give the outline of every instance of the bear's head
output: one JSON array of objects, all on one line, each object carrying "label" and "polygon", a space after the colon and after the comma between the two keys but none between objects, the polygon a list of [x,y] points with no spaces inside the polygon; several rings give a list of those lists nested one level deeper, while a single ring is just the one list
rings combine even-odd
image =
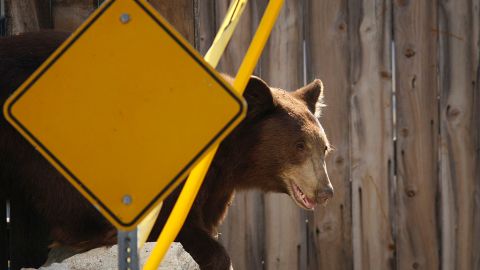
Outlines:
[{"label": "bear's head", "polygon": [[323,106],[323,83],[318,79],[307,85],[292,92],[270,87],[258,77],[252,76],[245,91],[244,96],[248,104],[248,112],[245,122],[249,123],[249,131],[254,134],[255,141],[251,145],[248,158],[249,164],[244,173],[249,178],[250,186],[255,186],[265,191],[279,192],[288,194],[298,206],[308,210],[313,210],[316,204],[325,204],[333,195],[333,188],[330,182],[326,167],[325,158],[331,147],[324,131],[318,119]]}]

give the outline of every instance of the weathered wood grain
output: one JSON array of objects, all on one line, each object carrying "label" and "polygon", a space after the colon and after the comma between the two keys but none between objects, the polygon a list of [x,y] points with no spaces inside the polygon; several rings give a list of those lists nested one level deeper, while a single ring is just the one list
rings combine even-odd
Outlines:
[{"label": "weathered wood grain", "polygon": [[392,92],[391,69],[391,1],[364,0],[362,1],[350,1],[348,6],[349,16],[349,23],[350,71],[349,80],[351,85],[350,102],[350,126],[351,146],[350,175],[352,183],[352,198],[354,269],[392,269],[394,257],[394,240],[392,234],[392,207],[389,193],[392,183],[393,146],[392,141],[392,109],[391,104]]},{"label": "weathered wood grain", "polygon": [[37,13],[37,18],[40,30],[41,29],[52,29],[53,27],[53,16],[52,12],[53,4],[53,0],[35,0],[35,4]]},{"label": "weathered wood grain", "polygon": [[308,269],[353,269],[351,204],[351,187],[349,171],[350,158],[349,125],[350,114],[349,104],[350,90],[349,75],[348,18],[347,1],[323,1],[308,1],[305,8],[307,77],[309,81],[315,78],[319,78],[323,81],[325,88],[325,99],[327,106],[323,110],[320,121],[335,149],[327,158],[327,166],[330,178],[335,191],[334,199],[324,208],[319,208],[313,213],[309,213],[308,221]]},{"label": "weathered wood grain", "polygon": [[[474,134],[474,139],[476,151],[475,152],[475,172],[474,177],[475,185],[474,210],[475,215],[473,221],[473,226],[474,230],[471,239],[480,239],[480,166],[480,62],[477,62],[476,69],[475,83],[473,89],[473,110],[472,115],[475,118],[471,121],[472,125],[471,129]],[[475,40],[480,39],[480,0],[475,0],[472,5],[473,22],[472,33]],[[473,254],[472,262],[473,260],[473,269],[480,269],[480,251]],[[473,244],[472,250],[480,250],[480,241],[474,241]],[[480,42],[476,43],[477,53],[480,51]],[[477,56],[477,61],[480,61],[478,54]]]},{"label": "weathered wood grain", "polygon": [[480,127],[478,125],[478,107],[478,94],[479,44],[478,21],[479,13],[479,1],[463,0],[453,2],[440,0],[438,4],[439,15],[437,28],[433,30],[439,41],[439,78],[440,114],[440,168],[441,220],[441,269],[475,269],[475,258],[479,258],[478,251],[474,247],[479,238],[480,224],[475,224],[475,219],[479,219],[478,202],[474,201],[480,192],[478,188],[478,170],[479,152],[478,135]]},{"label": "weathered wood grain", "polygon": [[[302,1],[286,0],[271,34],[263,55],[261,63],[261,76],[272,86],[292,91],[304,85],[304,21]],[[266,194],[265,199],[265,228],[266,269],[305,269],[307,261],[306,221],[306,211],[300,209],[289,196],[282,194]]]},{"label": "weathered wood grain", "polygon": [[[480,148],[480,131],[480,117],[478,117],[480,114],[480,67],[477,67],[476,85],[475,89],[474,102],[473,100],[475,110],[473,115],[476,115],[476,121],[473,122],[473,128],[477,129],[476,134],[475,142],[477,146],[476,150],[475,177],[475,189],[476,191],[474,201],[474,210],[475,214],[473,222],[474,231],[471,239],[480,239],[480,215],[477,213],[480,213]],[[480,269],[480,253],[474,253],[472,258],[473,264],[473,269]],[[480,241],[474,241],[473,246],[473,250],[480,250]],[[480,18],[480,14],[478,14],[477,18]],[[478,19],[476,25],[479,26]],[[480,33],[477,30],[476,33]]]},{"label": "weathered wood grain", "polygon": [[[258,192],[238,193],[221,230],[220,240],[230,253],[236,269],[480,269],[480,188],[480,0],[431,1],[341,0],[285,0],[285,5],[256,72],[274,86],[293,89],[317,77],[324,81],[327,106],[320,120],[336,149],[326,161],[335,191],[334,199],[327,206],[309,214],[301,211],[284,195],[263,195]],[[78,27],[96,8],[100,0],[54,0],[50,14],[50,1],[34,0],[6,0],[9,34],[52,28],[71,31]],[[231,0],[204,1],[200,0],[163,1],[150,0],[151,4],[184,36],[204,54],[210,45]],[[268,0],[250,2],[218,69],[235,76]],[[35,238],[44,229],[38,219],[30,215],[20,197],[12,200],[12,239]],[[13,266],[40,261],[40,257],[27,258],[26,254],[35,253],[35,245],[28,247],[18,241],[12,246]],[[395,63],[391,62],[391,40],[395,41]],[[395,89],[396,109],[392,108],[392,88]],[[0,268],[5,259],[3,248],[0,252]],[[395,135],[397,146],[396,155],[393,148]],[[3,198],[0,207],[5,206]]]},{"label": "weathered wood grain", "polygon": [[215,5],[215,1],[197,1],[195,17],[195,29],[196,37],[195,35],[196,43],[196,48],[203,56],[207,52],[211,45],[221,22],[216,18]]},{"label": "weathered wood grain", "polygon": [[73,31],[81,25],[91,14],[97,7],[96,1],[86,0],[57,0],[52,2],[52,8],[53,28],[57,30],[64,31]]},{"label": "weathered wood grain", "polygon": [[235,199],[229,210],[229,214],[221,229],[221,234],[219,239],[226,248],[231,258],[234,269],[264,269],[265,259],[265,229],[264,209],[265,205],[264,198],[260,192],[241,192],[236,195]]},{"label": "weathered wood grain", "polygon": [[28,0],[6,0],[5,3],[6,7],[7,21],[7,35],[14,35],[25,32],[29,32],[38,31],[40,28],[37,15],[37,9],[34,1]]},{"label": "weathered wood grain", "polygon": [[[52,5],[53,26],[56,30],[71,31],[75,30],[81,23],[87,19],[100,3],[99,1],[85,0],[55,0]],[[193,44],[194,42],[194,1],[190,0],[172,1],[149,0],[147,1],[163,15],[167,20],[171,24],[188,40]]]},{"label": "weathered wood grain", "polygon": [[396,70],[397,124],[397,181],[397,256],[396,261],[398,269],[438,269],[440,261],[439,247],[439,218],[437,214],[438,188],[438,129],[439,125],[437,97],[438,93],[437,74],[437,18],[435,10],[436,1],[394,1],[394,25]]},{"label": "weathered wood grain", "polygon": [[180,33],[194,46],[195,25],[194,18],[195,13],[194,10],[194,0],[178,0],[172,1],[152,0],[148,0],[149,3],[158,10],[161,15],[164,16],[167,21],[176,28],[176,30]]},{"label": "weathered wood grain", "polygon": [[[221,234],[219,239],[226,248],[231,257],[234,269],[263,269],[265,260],[265,231],[264,208],[264,198],[260,192],[252,191],[254,192],[238,192],[231,206],[230,206],[228,215],[221,229]],[[235,76],[252,37],[258,21],[259,16],[258,11],[258,2],[254,1],[250,1],[244,11],[239,23],[219,65],[219,70],[228,74]],[[217,31],[224,17],[229,6],[229,1],[223,0],[215,2],[215,16],[210,18],[215,20],[215,32]],[[205,36],[200,30],[200,37]],[[255,74],[259,75],[258,67]],[[200,14],[200,18],[207,16]],[[203,11],[200,5],[198,10]],[[205,44],[207,48],[210,44]],[[198,4],[202,5],[203,1]]]}]

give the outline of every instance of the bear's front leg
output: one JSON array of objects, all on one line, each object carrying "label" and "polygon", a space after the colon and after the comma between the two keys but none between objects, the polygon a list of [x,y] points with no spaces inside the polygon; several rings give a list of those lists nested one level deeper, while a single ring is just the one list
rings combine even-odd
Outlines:
[{"label": "bear's front leg", "polygon": [[201,270],[227,270],[232,269],[230,258],[224,247],[217,241],[206,231],[200,228],[194,227],[184,227],[176,239],[182,244],[184,248],[193,258],[199,265]]}]

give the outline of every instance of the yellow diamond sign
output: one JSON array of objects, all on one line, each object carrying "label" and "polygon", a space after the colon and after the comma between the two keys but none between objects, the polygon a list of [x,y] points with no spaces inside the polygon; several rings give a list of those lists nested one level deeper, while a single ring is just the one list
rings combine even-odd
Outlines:
[{"label": "yellow diamond sign", "polygon": [[4,108],[7,119],[78,189],[116,226],[123,229],[129,229],[136,225],[151,207],[165,198],[174,187],[185,178],[192,166],[215,144],[225,137],[241,120],[246,112],[244,102],[230,87],[179,34],[144,1],[130,0],[112,0],[105,3],[10,97]]}]

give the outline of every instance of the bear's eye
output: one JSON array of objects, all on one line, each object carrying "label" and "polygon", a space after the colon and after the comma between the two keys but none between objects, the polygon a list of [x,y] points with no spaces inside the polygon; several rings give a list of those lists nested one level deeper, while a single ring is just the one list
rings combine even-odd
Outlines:
[{"label": "bear's eye", "polygon": [[296,145],[297,150],[301,151],[305,150],[305,143],[303,142],[298,142]]}]

